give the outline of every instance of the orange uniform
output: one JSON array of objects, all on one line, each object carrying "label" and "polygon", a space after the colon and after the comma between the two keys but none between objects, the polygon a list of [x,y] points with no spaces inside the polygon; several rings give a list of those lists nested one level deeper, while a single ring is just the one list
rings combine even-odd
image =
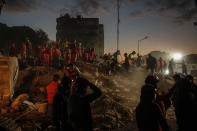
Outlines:
[{"label": "orange uniform", "polygon": [[53,104],[53,98],[55,95],[57,91],[58,85],[58,83],[53,81],[53,82],[48,85],[47,88],[48,102],[48,104]]},{"label": "orange uniform", "polygon": [[61,51],[57,48],[55,50],[55,55],[59,57],[61,55]]},{"label": "orange uniform", "polygon": [[89,53],[87,51],[85,54],[85,61],[87,62],[89,59]]},{"label": "orange uniform", "polygon": [[53,50],[54,49],[50,48],[48,54],[49,52],[50,65],[53,65]]},{"label": "orange uniform", "polygon": [[23,54],[25,51],[26,53],[26,46],[23,42],[22,47]]},{"label": "orange uniform", "polygon": [[69,64],[71,63],[72,56],[71,53],[68,53],[66,59],[66,63]]}]

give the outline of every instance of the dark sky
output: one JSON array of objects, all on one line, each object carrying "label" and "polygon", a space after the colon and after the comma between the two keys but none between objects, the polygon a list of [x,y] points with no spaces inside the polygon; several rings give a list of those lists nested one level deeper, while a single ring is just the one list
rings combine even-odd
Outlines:
[{"label": "dark sky", "polygon": [[[121,50],[125,52],[129,52],[132,50],[136,50],[137,46],[137,41],[147,35],[150,37],[140,43],[140,49],[141,53],[147,53],[153,50],[158,50],[165,51],[170,53],[179,52],[186,54],[193,53],[197,53],[197,26],[193,26],[193,22],[197,20],[197,8],[195,7],[194,0],[121,0],[120,15],[120,46]],[[84,17],[96,17],[100,18],[100,23],[104,24],[105,36],[105,52],[112,52],[116,50],[116,21],[117,17],[116,4],[116,0],[7,0],[7,3],[0,18],[0,22],[7,24],[10,26],[17,25],[26,25],[30,26],[35,29],[41,28],[48,33],[50,39],[55,40],[56,34],[56,18],[61,14],[65,13],[69,13],[73,16],[80,14],[84,15]]]}]

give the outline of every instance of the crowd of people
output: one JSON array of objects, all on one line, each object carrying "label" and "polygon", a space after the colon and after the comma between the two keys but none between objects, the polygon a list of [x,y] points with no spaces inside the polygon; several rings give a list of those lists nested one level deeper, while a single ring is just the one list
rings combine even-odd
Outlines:
[{"label": "crowd of people", "polygon": [[165,93],[159,89],[158,90],[157,84],[159,81],[156,76],[150,75],[148,76],[145,81],[145,85],[141,88],[141,91],[140,102],[136,108],[136,118],[138,127],[140,131],[171,131],[170,127],[167,122],[166,117],[166,113],[171,104],[174,106],[178,131],[192,131],[197,130],[197,128],[195,124],[196,123],[197,111],[197,86],[194,82],[194,78],[190,75],[184,76],[180,76],[179,74],[175,74],[173,78],[174,78],[175,82],[174,86],[170,89],[168,93]]},{"label": "crowd of people", "polygon": [[174,65],[173,61],[170,61],[169,63],[169,67],[167,65],[166,59],[165,61],[161,56],[158,60],[150,54],[148,54],[148,56],[146,59],[141,56],[135,56],[136,54],[136,52],[134,51],[129,54],[128,53],[124,53],[124,57],[123,58],[120,54],[120,51],[116,51],[112,56],[110,53],[106,54],[104,54],[103,58],[104,62],[101,65],[101,70],[106,74],[111,74],[108,72],[114,72],[119,71],[122,69],[123,69],[128,72],[129,71],[131,66],[142,67],[146,67],[147,71],[148,70],[150,69],[152,74],[155,72],[164,73],[169,68],[170,71],[172,75],[174,73],[173,71]]},{"label": "crowd of people", "polygon": [[[26,39],[26,42],[22,43],[20,50],[13,43],[9,52],[9,56],[13,57],[15,56],[19,58],[21,64],[28,64],[48,66],[57,66],[66,65],[63,78],[58,75],[54,75],[53,81],[47,86],[48,104],[48,115],[52,117],[54,125],[60,131],[66,130],[73,131],[92,131],[92,121],[90,103],[96,99],[101,95],[100,89],[86,79],[81,77],[80,77],[78,68],[74,66],[78,60],[82,60],[86,62],[94,62],[96,59],[96,55],[93,48],[84,50],[81,44],[75,40],[73,43],[57,41],[51,44],[45,44],[41,46],[33,47],[30,41]],[[99,71],[109,75],[111,72],[115,72],[124,69],[128,72],[133,64],[138,67],[142,65],[151,70],[151,75],[147,76],[145,83],[141,90],[140,102],[136,108],[136,115],[137,125],[140,131],[171,131],[166,119],[166,113],[169,107],[173,104],[175,111],[176,119],[179,131],[193,130],[197,130],[195,124],[195,120],[197,117],[197,87],[194,83],[194,79],[191,75],[187,75],[187,71],[184,61],[182,66],[184,75],[175,74],[174,70],[174,60],[172,59],[168,63],[160,57],[158,60],[150,54],[148,56],[145,61],[140,55],[136,58],[134,57],[136,54],[134,50],[131,54],[124,53],[124,58],[122,58],[119,50],[112,55],[110,54],[104,54],[103,61],[99,66]],[[174,86],[166,93],[157,88],[158,78],[153,74],[156,72],[164,73],[168,68],[169,74],[174,75],[173,77],[175,82]],[[93,90],[93,93],[87,95],[87,87]]]},{"label": "crowd of people", "polygon": [[60,40],[57,41],[53,43],[48,43],[41,45],[35,46],[34,47],[28,38],[26,41],[22,43],[20,47],[16,46],[16,45],[14,42],[10,48],[9,52],[9,56],[12,57],[18,57],[20,61],[21,64],[37,65],[48,66],[56,66],[67,65],[71,63],[75,63],[80,60],[83,60],[87,62],[94,62],[96,59],[96,54],[94,50],[94,48],[89,48],[85,49],[83,48],[81,43],[76,41],[76,40],[72,42],[66,41],[65,42]]},{"label": "crowd of people", "polygon": [[[86,79],[79,76],[79,75],[76,69],[72,64],[69,64],[67,69],[65,71],[63,78],[62,77],[61,79],[59,75],[54,75],[54,77],[53,82],[52,82],[47,86],[48,102],[48,115],[53,118],[53,123],[57,130],[60,131],[66,131],[64,130],[73,131],[91,131],[93,130],[92,125],[92,117],[91,112],[90,103],[96,99],[101,95],[101,90],[93,84]],[[90,93],[86,93],[89,86],[93,93],[89,94]]]}]

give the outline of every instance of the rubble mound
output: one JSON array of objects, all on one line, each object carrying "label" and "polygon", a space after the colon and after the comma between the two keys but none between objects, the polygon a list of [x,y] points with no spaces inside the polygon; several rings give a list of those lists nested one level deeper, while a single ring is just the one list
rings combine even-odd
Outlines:
[{"label": "rubble mound", "polygon": [[[13,101],[8,105],[3,106],[1,112],[2,115],[8,117],[6,118],[14,119],[16,123],[20,126],[22,130],[53,130],[53,128],[48,129],[52,123],[51,118],[47,116],[46,112],[47,98],[46,89],[47,85],[51,82],[54,74],[58,74],[63,77],[63,71],[52,68],[44,67],[29,67],[19,72],[19,76],[17,84],[15,88],[15,95]],[[97,85],[102,91],[102,96],[92,103],[91,102],[93,120],[94,120],[93,126],[95,131],[116,130],[122,130],[127,131],[129,123],[135,123],[133,110],[120,103],[123,102],[122,101],[115,91],[116,86],[113,81],[106,76],[96,74],[96,70],[97,70],[95,65],[90,65],[82,64],[78,67],[81,71],[81,76],[87,78],[91,82]]]}]

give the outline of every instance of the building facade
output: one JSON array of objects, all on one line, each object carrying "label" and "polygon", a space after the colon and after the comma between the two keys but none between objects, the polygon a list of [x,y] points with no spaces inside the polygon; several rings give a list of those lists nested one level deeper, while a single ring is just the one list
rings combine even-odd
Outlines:
[{"label": "building facade", "polygon": [[66,41],[67,40],[73,42],[71,41],[77,40],[77,41],[82,43],[83,47],[88,48],[94,48],[96,53],[98,56],[102,56],[104,53],[104,28],[103,24],[99,24],[99,19],[97,18],[83,18],[82,16],[78,16],[75,18],[71,17],[67,14],[63,15],[65,16],[60,16],[60,17],[56,19],[57,23],[56,30],[57,28],[56,38],[57,40],[60,39],[64,41]]}]

